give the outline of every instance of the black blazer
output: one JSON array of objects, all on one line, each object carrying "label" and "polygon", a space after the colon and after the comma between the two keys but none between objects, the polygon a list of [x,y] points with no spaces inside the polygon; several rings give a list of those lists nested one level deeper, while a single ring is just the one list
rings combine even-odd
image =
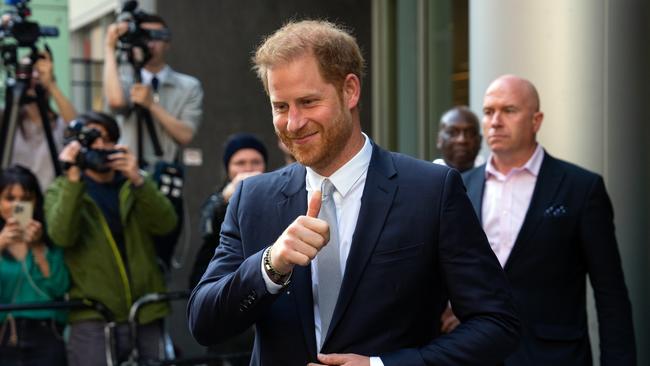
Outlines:
[{"label": "black blazer", "polygon": [[[577,166],[554,158],[545,153],[529,207],[511,253],[504,267],[512,288],[523,327],[522,340],[518,350],[507,359],[506,365],[592,365],[588,333],[586,307],[586,277],[588,273],[593,288],[598,312],[601,358],[601,365],[634,365],[636,360],[631,308],[625,283],[614,231],[612,206],[601,177]],[[485,184],[485,164],[463,174],[469,197],[479,218],[481,214],[483,192]]]},{"label": "black blazer", "polygon": [[[465,194],[460,176],[456,171],[402,155],[388,152],[374,145],[363,194],[360,211],[337,304],[329,331],[325,338],[322,353],[353,353],[380,357],[386,366],[497,364],[516,348],[519,331],[518,321],[514,313],[509,286]],[[290,284],[284,292],[273,296],[267,292],[261,271],[262,251],[277,239],[286,227],[298,216],[306,213],[305,168],[297,163],[281,170],[245,179],[231,199],[221,233],[221,241],[206,272],[190,298],[188,316],[192,333],[199,342],[206,345],[221,341],[255,324],[256,336],[251,365],[303,365],[316,360],[316,350],[310,268],[295,266]],[[439,337],[440,315],[444,301],[443,286],[448,288],[452,305],[463,323],[453,334]]]}]

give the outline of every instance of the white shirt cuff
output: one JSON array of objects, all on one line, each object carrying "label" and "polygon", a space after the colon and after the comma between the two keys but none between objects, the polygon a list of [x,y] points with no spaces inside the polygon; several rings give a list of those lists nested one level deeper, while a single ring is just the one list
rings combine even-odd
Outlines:
[{"label": "white shirt cuff", "polygon": [[[267,291],[271,294],[277,294],[282,290],[283,286],[275,283],[270,278],[266,272],[264,268],[264,260],[262,260],[261,263],[261,268],[262,276],[266,285],[266,287]],[[263,253],[263,258],[264,256],[267,253]],[[265,249],[270,251],[270,248]],[[371,366],[375,366],[373,365],[371,364]]]},{"label": "white shirt cuff", "polygon": [[379,357],[370,357],[370,366],[385,366]]}]

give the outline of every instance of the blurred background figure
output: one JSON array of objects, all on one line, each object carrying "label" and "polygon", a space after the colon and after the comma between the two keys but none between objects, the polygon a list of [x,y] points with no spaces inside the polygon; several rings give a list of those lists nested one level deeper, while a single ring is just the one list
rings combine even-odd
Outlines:
[{"label": "blurred background figure", "polygon": [[[224,220],[228,203],[238,184],[245,178],[263,173],[266,169],[268,161],[268,154],[265,146],[256,136],[245,133],[238,133],[230,136],[225,146],[223,154],[223,161],[227,174],[227,178],[223,185],[204,202],[201,211],[200,231],[202,238],[202,244],[196,257],[190,278],[190,288],[194,288],[201,278],[214,254],[216,248],[219,243],[219,236],[221,225]],[[209,351],[215,353],[250,353],[254,336],[252,327],[241,335],[217,346],[210,347]],[[249,360],[248,355],[239,359],[230,361],[232,365],[247,365]]]},{"label": "blurred background figure", "polygon": [[51,156],[49,151],[40,113],[37,103],[35,87],[39,86],[44,89],[48,104],[53,98],[58,114],[49,107],[47,117],[51,125],[52,133],[57,150],[61,150],[64,130],[67,124],[75,118],[76,112],[73,105],[57,86],[56,79],[53,73],[53,64],[49,52],[43,51],[34,65],[31,86],[20,101],[21,105],[18,116],[18,122],[14,139],[11,162],[29,168],[37,177],[41,188],[45,190],[55,177],[55,172]]},{"label": "blurred background figure", "polygon": [[[123,117],[121,127],[123,134],[120,142],[136,152],[140,166],[154,173],[153,178],[172,203],[179,219],[176,227],[167,235],[157,238],[155,251],[168,269],[183,226],[184,210],[183,190],[184,178],[181,160],[181,148],[191,142],[200,124],[202,117],[203,90],[200,81],[192,76],[175,71],[167,63],[166,58],[171,46],[171,32],[165,20],[158,15],[141,12],[138,16],[138,27],[147,34],[142,52],[149,57],[142,60],[143,64],[117,64],[116,46],[125,44],[124,36],[128,29],[127,22],[116,22],[107,29],[105,44],[105,58],[103,78],[103,89],[109,109]],[[154,133],[149,132],[138,134],[138,116],[146,114],[152,118]],[[155,153],[151,136],[156,136],[162,151]],[[170,187],[165,181],[165,176],[169,177],[173,183]],[[132,109],[137,105],[141,111]]]},{"label": "blurred background figure", "polygon": [[219,234],[229,201],[238,183],[244,179],[265,172],[268,159],[268,154],[265,146],[256,136],[245,133],[238,133],[230,136],[225,145],[223,155],[223,161],[227,174],[226,180],[218,190],[209,196],[202,206],[201,212],[200,231],[203,243],[197,255],[190,280],[190,287],[193,288],[199,281],[212,257],[219,242]]},{"label": "blurred background figure", "polygon": [[[433,163],[444,165],[454,168],[461,172],[468,170],[483,163],[484,159],[478,155],[481,144],[481,138],[479,124],[477,116],[466,106],[456,106],[445,112],[440,121],[437,143],[437,147],[444,156],[433,161]],[[448,333],[457,327],[460,323],[453,313],[448,305],[441,316],[441,332]]]},{"label": "blurred background figure", "polygon": [[457,106],[444,113],[440,121],[437,143],[437,147],[441,152],[443,156],[433,161],[434,163],[448,166],[456,169],[461,172],[468,170],[483,163],[484,159],[478,155],[481,144],[481,138],[479,124],[477,116],[466,106]]},{"label": "blurred background figure", "polygon": [[[125,361],[131,351],[131,327],[127,322],[130,309],[134,301],[148,293],[167,291],[162,274],[155,257],[153,236],[165,234],[174,228],[177,220],[172,206],[151,180],[140,171],[135,155],[125,145],[116,145],[120,135],[119,127],[113,118],[103,113],[87,112],[78,117],[85,130],[65,146],[59,156],[65,168],[65,174],[55,180],[47,190],[45,206],[49,236],[56,245],[65,248],[65,260],[71,274],[72,284],[70,291],[70,298],[88,298],[103,303],[113,315],[118,324],[115,328],[115,352],[119,362]],[[93,308],[70,311],[70,331],[67,345],[68,357],[71,366],[85,365],[92,366],[106,365],[105,318]],[[161,353],[162,320],[170,311],[167,303],[155,303],[143,308],[138,317],[136,344],[140,358],[144,362],[159,360]]]},{"label": "blurred background figure", "polygon": [[[52,301],[62,297],[69,287],[68,273],[64,264],[62,251],[51,245],[46,235],[43,208],[43,197],[36,176],[23,166],[12,166],[0,173],[0,303],[4,304]],[[66,318],[65,312],[53,310],[28,310],[9,313],[0,313],[0,364],[8,366],[18,365],[27,366],[47,365],[60,366],[66,365],[66,354],[62,334]]]},{"label": "blurred background figure", "polygon": [[[203,92],[200,82],[196,78],[175,71],[166,63],[166,56],[171,46],[171,34],[166,22],[158,15],[146,13],[140,16],[139,27],[150,34],[145,50],[149,57],[139,70],[134,70],[134,65],[118,64],[116,56],[116,47],[118,42],[128,29],[128,24],[124,22],[113,23],[107,30],[105,45],[105,58],[103,78],[103,89],[109,108],[115,112],[124,116],[125,120],[121,127],[123,132],[122,142],[135,150],[138,144],[136,126],[136,114],[132,112],[132,106],[137,105],[149,111],[152,115],[157,135],[163,151],[163,156],[155,156],[149,135],[143,138],[143,156],[138,156],[141,164],[147,164],[150,168],[158,161],[171,162],[177,160],[180,147],[191,141],[201,121]],[[141,73],[135,76],[134,71]]]}]

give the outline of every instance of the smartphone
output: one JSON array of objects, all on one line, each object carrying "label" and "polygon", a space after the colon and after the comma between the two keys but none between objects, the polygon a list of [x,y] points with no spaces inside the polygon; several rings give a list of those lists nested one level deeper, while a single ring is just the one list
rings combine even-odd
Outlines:
[{"label": "smartphone", "polygon": [[32,219],[33,215],[33,203],[29,201],[15,201],[13,208],[13,216],[17,221],[22,229],[25,230],[27,226]]}]

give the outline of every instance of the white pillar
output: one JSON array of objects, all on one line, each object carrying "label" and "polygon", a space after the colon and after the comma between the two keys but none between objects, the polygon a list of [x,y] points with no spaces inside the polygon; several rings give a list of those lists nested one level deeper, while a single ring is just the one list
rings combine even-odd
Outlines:
[{"label": "white pillar", "polygon": [[[649,100],[644,100],[645,65],[647,44],[642,36],[646,31],[647,13],[638,0],[552,0],[536,1],[506,0],[470,0],[470,106],[481,116],[483,94],[491,80],[502,74],[515,74],[531,80],[538,89],[545,118],[538,139],[551,155],[577,164],[603,175],[614,205],[618,240],[633,308],[639,364],[648,364],[649,323],[647,314],[649,289],[647,282],[650,234],[647,228],[650,223],[649,202],[650,179],[649,174],[650,130],[646,125]],[[592,344],[597,360],[598,346],[593,300],[590,295],[590,321]]]}]

